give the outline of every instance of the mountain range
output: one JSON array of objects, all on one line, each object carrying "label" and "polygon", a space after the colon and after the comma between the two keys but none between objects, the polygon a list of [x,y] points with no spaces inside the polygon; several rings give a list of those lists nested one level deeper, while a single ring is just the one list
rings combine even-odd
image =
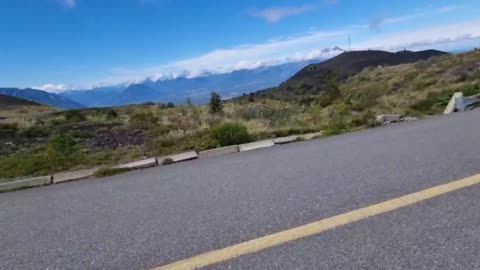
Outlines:
[{"label": "mountain range", "polygon": [[[409,51],[391,52],[370,50],[366,51],[351,51],[347,52],[335,46],[335,48],[321,50],[322,57],[316,60],[287,63],[273,66],[265,66],[254,69],[237,70],[229,73],[213,74],[204,74],[195,78],[182,77],[160,80],[147,79],[139,83],[126,85],[119,85],[100,87],[88,90],[72,90],[56,94],[34,89],[0,88],[0,94],[14,96],[59,108],[68,109],[75,109],[87,107],[104,107],[151,102],[172,102],[178,104],[184,104],[188,96],[195,104],[207,103],[212,90],[218,92],[226,99],[240,96],[244,93],[254,92],[258,91],[265,95],[287,98],[308,95],[315,95],[321,90],[328,78],[334,77],[339,80],[343,80],[361,71],[366,67],[387,66],[410,63],[445,54],[444,52],[433,50],[415,52]],[[325,60],[328,56],[333,58]]]},{"label": "mountain range", "polygon": [[28,89],[10,88],[0,88],[0,94],[16,97],[27,100],[46,105],[53,107],[64,109],[76,109],[85,108],[85,106],[57,94],[51,93],[41,90],[26,88]]},{"label": "mountain range", "polygon": [[148,102],[172,102],[178,104],[184,104],[188,96],[196,104],[204,103],[208,101],[211,91],[219,92],[224,98],[229,98],[266,88],[276,86],[289,78],[305,66],[321,60],[288,63],[274,66],[261,67],[254,69],[237,70],[232,72],[219,74],[207,74],[193,78],[182,77],[171,79],[153,81],[155,80],[148,79],[142,82],[134,84],[104,87],[87,90],[79,90],[67,91],[59,94],[63,97],[82,104],[88,107],[99,107],[116,106],[128,104],[136,104]]}]

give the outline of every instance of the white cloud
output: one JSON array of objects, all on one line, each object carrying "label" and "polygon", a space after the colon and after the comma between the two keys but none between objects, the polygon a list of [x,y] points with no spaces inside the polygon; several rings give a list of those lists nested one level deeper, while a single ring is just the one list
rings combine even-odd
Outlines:
[{"label": "white cloud", "polygon": [[395,50],[406,48],[409,49],[415,49],[416,47],[433,46],[445,43],[454,42],[465,41],[476,38],[480,38],[480,20],[472,20],[474,21],[469,21],[434,27],[430,27],[414,30],[380,35],[362,42],[354,44],[353,48],[358,50],[361,49],[372,49]]},{"label": "white cloud", "polygon": [[[440,49],[447,43],[452,43],[464,44],[480,37],[480,20],[467,20],[462,22],[446,24],[439,24],[435,27],[423,27],[417,26],[410,30],[375,33],[370,32],[368,25],[352,25],[348,28],[329,31],[312,30],[304,34],[287,38],[271,39],[263,43],[251,44],[246,44],[230,48],[217,49],[192,58],[184,59],[160,65],[132,68],[116,68],[111,70],[109,75],[98,81],[92,83],[84,89],[92,86],[135,83],[150,78],[154,80],[176,78],[181,76],[194,77],[207,73],[221,73],[241,69],[251,69],[263,66],[275,65],[284,63],[331,57],[339,52],[327,52],[322,49],[336,46],[347,48],[347,35],[352,33],[352,48],[356,50],[373,49],[392,50],[426,48],[436,48]],[[388,19],[384,23],[392,24],[436,13],[449,12],[457,7],[444,7],[427,11],[418,11],[412,14]],[[39,87],[44,90],[58,92],[69,88],[64,85],[49,84]]]},{"label": "white cloud", "polygon": [[64,91],[69,90],[69,87],[65,86],[67,85],[60,84],[44,84],[46,85],[36,86],[31,87],[34,89],[42,90],[55,93]]},{"label": "white cloud", "polygon": [[180,60],[163,65],[133,69],[125,68],[116,68],[111,71],[112,76],[110,76],[103,81],[104,84],[113,84],[127,82],[140,82],[150,77],[152,80],[174,78],[181,76],[196,77],[205,73],[222,73],[240,69],[251,69],[259,67],[280,64],[293,61],[297,61],[317,59],[321,56],[321,51],[328,43],[335,42],[335,40],[347,40],[347,31],[340,30],[327,32],[318,31],[286,39],[282,39],[256,44],[247,44],[227,49],[217,49],[199,56],[187,59]]},{"label": "white cloud", "polygon": [[77,4],[77,1],[75,0],[58,0],[59,3],[63,6],[67,8],[75,8]]},{"label": "white cloud", "polygon": [[394,24],[404,22],[423,17],[430,15],[443,14],[447,13],[452,12],[461,8],[462,7],[450,5],[448,6],[444,6],[437,8],[430,8],[421,10],[417,10],[417,11],[411,14],[402,16],[394,17],[382,16],[378,16],[374,18],[370,21],[369,26],[370,30],[378,30],[382,25],[389,24]]},{"label": "white cloud", "polygon": [[[206,73],[222,73],[240,69],[251,69],[263,66],[270,66],[285,63],[324,58],[335,56],[339,52],[325,52],[323,48],[338,46],[342,48],[347,48],[347,29],[327,32],[314,32],[287,39],[276,40],[258,44],[249,44],[227,49],[218,49],[196,57],[181,60],[162,65],[139,68],[119,68],[111,70],[111,75],[102,81],[102,85],[140,82],[148,78],[155,80],[175,78],[181,76],[196,77]],[[442,26],[423,28],[401,32],[394,32],[367,36],[359,41],[355,40],[356,36],[354,32],[352,48],[356,50],[372,49],[393,50],[399,50],[405,48],[414,49],[421,46],[435,47],[441,43],[466,41],[473,38],[480,38],[480,20],[476,20]],[[351,31],[369,31],[364,28],[352,27]]]},{"label": "white cloud", "polygon": [[287,17],[298,15],[315,10],[318,7],[314,5],[302,5],[300,6],[278,7],[273,7],[260,10],[252,11],[251,14],[253,16],[259,17],[271,23],[277,22]]}]

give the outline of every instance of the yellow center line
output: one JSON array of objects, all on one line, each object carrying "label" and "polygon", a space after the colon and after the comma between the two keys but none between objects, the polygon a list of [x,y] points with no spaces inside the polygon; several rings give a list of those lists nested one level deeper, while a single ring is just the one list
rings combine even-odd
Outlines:
[{"label": "yellow center line", "polygon": [[331,229],[395,210],[404,207],[454,191],[472,186],[480,183],[480,173],[473,176],[445,184],[437,186],[396,198],[373,205],[355,210],[297,227],[230,246],[216,250],[211,251],[189,258],[166,265],[151,269],[153,270],[192,270],[222,262],[244,255],[258,252],[272,247],[303,238],[321,233]]}]

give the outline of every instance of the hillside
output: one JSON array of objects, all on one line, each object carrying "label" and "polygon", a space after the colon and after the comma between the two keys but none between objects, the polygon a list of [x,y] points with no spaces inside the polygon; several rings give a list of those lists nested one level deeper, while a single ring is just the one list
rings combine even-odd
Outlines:
[{"label": "hillside", "polygon": [[0,108],[5,108],[23,106],[40,106],[40,104],[32,101],[23,99],[16,97],[0,94]]},{"label": "hillside", "polygon": [[[119,163],[136,160],[146,156],[158,156],[190,150],[198,151],[221,146],[211,132],[226,123],[237,123],[246,129],[250,139],[257,140],[322,130],[329,135],[376,126],[376,115],[396,113],[413,117],[422,117],[441,113],[454,91],[462,91],[467,95],[480,94],[480,50],[465,53],[440,56],[417,62],[392,66],[369,67],[343,81],[330,81],[320,93],[311,95],[309,99],[272,99],[258,94],[224,102],[223,113],[212,114],[208,105],[170,106],[152,103],[108,108],[95,108],[65,111],[19,118],[16,125],[3,126],[5,136],[0,136],[0,179],[25,175],[46,173]],[[62,151],[51,153],[51,147],[57,147],[58,141],[68,141],[72,147],[66,152],[75,154],[57,159],[55,154],[62,155]],[[139,89],[150,90],[141,86],[132,85],[132,91]],[[54,156],[46,160],[46,154]]]},{"label": "hillside", "polygon": [[292,97],[318,94],[329,80],[334,79],[339,81],[343,81],[349,77],[358,73],[367,67],[387,66],[391,66],[415,62],[428,59],[435,56],[445,55],[446,53],[434,50],[429,50],[416,52],[408,51],[402,51],[395,53],[380,51],[369,50],[367,51],[352,51],[343,53],[322,63],[308,65],[278,87],[264,92],[270,96],[281,97]]},{"label": "hillside", "polygon": [[49,113],[57,111],[56,109],[51,107],[27,100],[11,96],[5,95],[0,94],[0,134],[2,130],[1,125],[5,124],[25,122],[25,119],[31,119],[36,118]]},{"label": "hillside", "polygon": [[34,101],[34,102],[46,105],[53,107],[65,109],[74,109],[83,108],[86,107],[76,102],[70,100],[57,94],[51,93],[45,91],[33,89],[6,88],[0,88],[0,94],[16,97],[27,100]]},{"label": "hillside", "polygon": [[386,112],[403,114],[415,116],[422,115],[430,115],[442,113],[451,96],[454,92],[461,91],[467,96],[480,93],[480,49],[465,53],[435,57],[427,60],[414,63],[387,67],[368,68],[350,78],[344,83],[340,85],[341,95],[354,110],[372,110],[380,112]]}]

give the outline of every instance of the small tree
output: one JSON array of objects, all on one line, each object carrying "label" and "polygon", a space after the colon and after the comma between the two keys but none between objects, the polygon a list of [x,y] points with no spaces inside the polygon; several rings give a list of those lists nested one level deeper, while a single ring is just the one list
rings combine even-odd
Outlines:
[{"label": "small tree", "polygon": [[168,102],[167,104],[167,108],[174,108],[175,106],[172,102]]},{"label": "small tree", "polygon": [[111,109],[107,111],[106,116],[107,120],[117,119],[116,118],[118,117],[118,113],[115,110]]},{"label": "small tree", "polygon": [[248,98],[249,102],[254,102],[255,101],[254,96],[255,98],[255,95],[252,91],[249,95],[249,100]]},{"label": "small tree", "polygon": [[191,98],[188,96],[186,99],[186,103],[188,106],[192,106],[193,105],[192,102]]},{"label": "small tree", "polygon": [[213,114],[215,114],[223,112],[223,102],[220,94],[216,92],[211,92],[211,96],[209,105],[210,107],[210,112]]}]

